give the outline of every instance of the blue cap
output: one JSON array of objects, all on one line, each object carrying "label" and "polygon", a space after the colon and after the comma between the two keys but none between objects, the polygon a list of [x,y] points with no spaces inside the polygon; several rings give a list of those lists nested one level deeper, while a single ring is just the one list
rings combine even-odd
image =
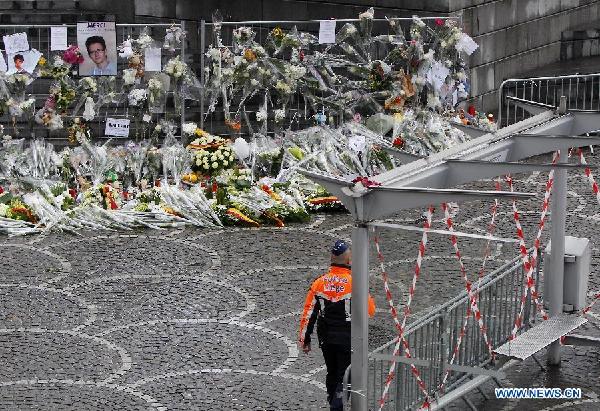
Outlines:
[{"label": "blue cap", "polygon": [[349,246],[344,240],[337,240],[334,245],[331,251],[333,255],[339,256],[341,255],[348,250]]}]

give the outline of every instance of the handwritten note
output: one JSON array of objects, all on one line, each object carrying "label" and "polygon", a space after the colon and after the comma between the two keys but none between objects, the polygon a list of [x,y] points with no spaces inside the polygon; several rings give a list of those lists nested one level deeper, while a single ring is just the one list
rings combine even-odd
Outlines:
[{"label": "handwritten note", "polygon": [[124,137],[129,137],[130,119],[122,119],[106,118],[105,136]]},{"label": "handwritten note", "polygon": [[320,20],[319,37],[319,44],[330,44],[335,43],[335,38],[336,20]]},{"label": "handwritten note", "polygon": [[26,32],[20,32],[22,33],[17,33],[10,35],[3,36],[3,40],[4,42],[6,54],[13,54],[18,52],[23,51],[29,50],[29,45]]},{"label": "handwritten note", "polygon": [[150,72],[161,72],[161,49],[159,48],[147,47],[145,50],[145,71]]},{"label": "handwritten note", "polygon": [[67,26],[52,26],[50,32],[50,50],[53,51],[66,50],[68,46],[67,45]]}]

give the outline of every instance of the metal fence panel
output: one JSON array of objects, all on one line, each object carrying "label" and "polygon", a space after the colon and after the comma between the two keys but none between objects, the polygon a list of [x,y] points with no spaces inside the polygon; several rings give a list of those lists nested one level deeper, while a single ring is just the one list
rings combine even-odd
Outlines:
[{"label": "metal fence panel", "polygon": [[534,114],[524,103],[529,102],[536,104],[541,109],[557,107],[561,96],[567,97],[567,109],[574,111],[600,111],[600,74],[587,74],[585,75],[573,75],[550,77],[543,77],[519,79],[507,79],[500,86],[498,92],[498,123],[500,127],[505,127],[527,118]]},{"label": "metal fence panel", "polygon": [[[416,366],[434,399],[445,374],[445,367],[455,346],[470,300],[465,290],[456,297],[430,313],[407,326],[405,335],[414,358],[431,361],[432,367]],[[479,294],[478,306],[483,316],[492,345],[496,347],[508,341],[514,322],[519,311],[520,298],[524,285],[523,281],[524,273],[519,257],[483,277],[480,289],[474,283],[473,290]],[[388,410],[406,410],[419,407],[424,400],[423,393],[419,390],[408,364],[397,363],[396,376],[384,408]],[[467,331],[454,364],[480,368],[490,363],[491,357],[476,322],[471,318]],[[372,352],[369,362],[369,399],[370,409],[379,409],[379,403],[390,365],[389,361],[374,358],[374,354],[392,355],[396,339]],[[535,304],[528,297],[525,307],[525,318],[520,333],[530,327],[536,320]],[[446,392],[456,388],[468,379],[468,374],[452,371],[446,383]],[[534,273],[534,280],[539,281],[539,264]]]}]

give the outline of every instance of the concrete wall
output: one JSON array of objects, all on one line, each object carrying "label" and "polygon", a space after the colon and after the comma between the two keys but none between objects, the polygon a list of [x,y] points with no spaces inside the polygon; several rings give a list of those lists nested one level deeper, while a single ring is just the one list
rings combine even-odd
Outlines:
[{"label": "concrete wall", "polygon": [[[497,105],[496,90],[504,79],[518,77],[520,73],[530,72],[534,69],[561,60],[561,36],[562,32],[597,26],[600,4],[600,0],[491,0],[485,1],[453,0],[454,12],[462,12],[465,31],[471,34],[480,47],[470,60],[472,88],[471,94],[478,105],[485,110],[495,110]],[[461,10],[460,5],[466,6]]]},{"label": "concrete wall", "polygon": [[169,18],[196,20],[204,19],[209,20],[213,11],[219,9],[226,19],[232,21],[257,20],[301,20],[337,18],[354,18],[371,6],[375,8],[376,16],[393,15],[410,15],[417,12],[440,13],[449,13],[449,0],[429,0],[425,1],[405,0],[337,0],[320,1],[316,0],[230,0],[226,1],[218,0],[175,0],[171,1],[157,0],[134,0],[136,15],[159,16]]},{"label": "concrete wall", "polygon": [[561,42],[561,50],[560,59],[563,61],[595,56],[600,56],[600,29],[589,29],[587,30],[582,30],[566,31],[562,33]]}]

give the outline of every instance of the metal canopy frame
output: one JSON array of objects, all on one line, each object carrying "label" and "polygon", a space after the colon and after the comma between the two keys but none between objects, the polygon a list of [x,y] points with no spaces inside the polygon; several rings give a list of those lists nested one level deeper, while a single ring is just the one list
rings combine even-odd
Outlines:
[{"label": "metal canopy frame", "polygon": [[[368,374],[368,312],[367,308],[369,257],[368,227],[372,225],[371,220],[387,217],[402,210],[432,205],[451,201],[455,202],[496,198],[530,199],[535,194],[511,192],[463,190],[452,189],[455,185],[508,174],[555,169],[554,188],[552,207],[552,237],[553,251],[551,264],[555,268],[548,279],[551,292],[550,316],[556,316],[562,314],[562,294],[564,246],[564,226],[566,211],[566,171],[580,166],[566,164],[568,156],[562,155],[557,165],[516,163],[532,156],[559,150],[563,153],[570,148],[600,144],[600,137],[580,137],[599,128],[600,112],[566,111],[566,98],[561,97],[561,107],[555,110],[545,110],[527,119],[424,158],[397,155],[400,160],[408,163],[371,178],[378,186],[365,187],[343,179],[302,170],[300,172],[325,187],[343,203],[355,218],[352,234],[353,257],[352,370],[352,410],[367,410]],[[548,356],[549,363],[560,363],[560,345],[552,344]]]}]

